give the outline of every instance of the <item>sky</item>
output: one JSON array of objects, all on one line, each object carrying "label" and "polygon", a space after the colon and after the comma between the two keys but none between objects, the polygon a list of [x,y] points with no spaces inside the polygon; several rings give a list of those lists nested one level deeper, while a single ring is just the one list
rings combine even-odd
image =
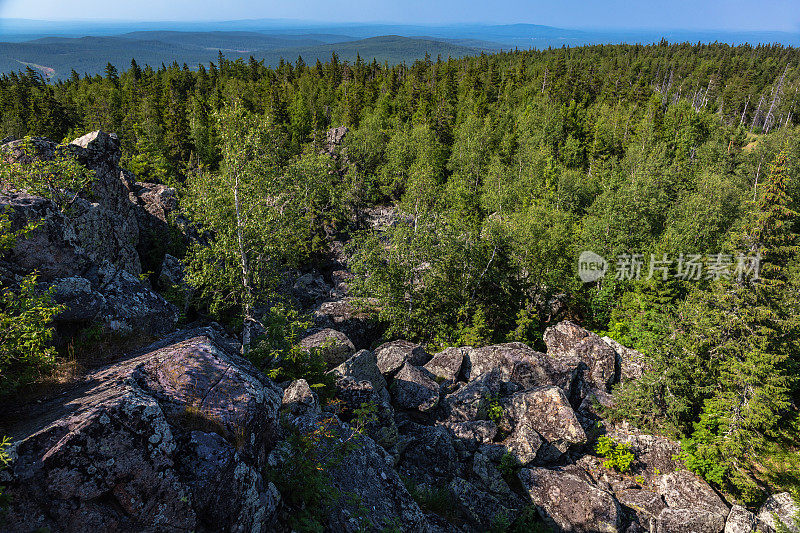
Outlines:
[{"label": "sky", "polygon": [[330,23],[351,22],[383,22],[435,24],[466,23],[531,23],[568,28],[681,29],[800,31],[800,0],[792,0],[539,0],[351,0],[346,2],[331,0],[72,0],[0,0],[0,18],[21,18],[47,20],[190,21],[211,21],[245,19],[290,19]]}]

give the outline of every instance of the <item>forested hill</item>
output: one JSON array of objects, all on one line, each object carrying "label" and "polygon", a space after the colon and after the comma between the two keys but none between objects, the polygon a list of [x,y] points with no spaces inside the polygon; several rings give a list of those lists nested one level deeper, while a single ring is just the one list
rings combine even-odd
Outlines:
[{"label": "forested hill", "polygon": [[358,55],[369,61],[388,62],[392,64],[411,62],[426,56],[460,57],[499,47],[494,43],[466,42],[464,46],[446,41],[427,38],[411,38],[392,35],[359,39],[338,35],[321,34],[275,36],[252,32],[195,32],[141,31],[118,36],[88,37],[48,37],[25,42],[0,43],[0,72],[17,72],[29,66],[48,77],[67,78],[72,69],[84,75],[102,73],[107,63],[126,67],[133,57],[141,64],[159,65],[175,62],[195,66],[215,59],[218,51],[222,50],[229,59],[254,57],[268,66],[277,66],[282,59],[294,61],[301,55],[306,61],[327,60],[335,50],[343,60],[355,61]]},{"label": "forested hill", "polygon": [[[247,324],[250,309],[277,301],[282,270],[323,268],[327,246],[347,241],[348,290],[376,304],[388,338],[405,338],[426,344],[429,349],[519,341],[541,348],[543,328],[567,317],[646,354],[646,373],[616,389],[616,412],[641,427],[683,439],[682,462],[733,498],[752,505],[764,499],[767,489],[800,489],[798,421],[800,350],[800,257],[797,252],[800,160],[799,110],[800,50],[780,46],[672,45],[663,42],[653,46],[613,45],[512,52],[385,66],[376,61],[344,60],[282,62],[274,70],[255,60],[221,58],[196,70],[177,64],[155,69],[134,63],[122,73],[109,64],[104,74],[48,83],[34,71],[0,78],[0,137],[34,135],[66,140],[95,129],[119,133],[123,166],[141,179],[174,185],[187,216],[208,233],[187,249],[171,251],[186,262],[199,311],[229,324]],[[229,181],[231,168],[247,168],[242,204],[253,217],[235,245]],[[377,206],[395,214],[382,232],[363,231]],[[595,271],[606,276],[578,277],[577,257],[590,250]],[[237,253],[252,267],[258,290],[244,286]]]}]

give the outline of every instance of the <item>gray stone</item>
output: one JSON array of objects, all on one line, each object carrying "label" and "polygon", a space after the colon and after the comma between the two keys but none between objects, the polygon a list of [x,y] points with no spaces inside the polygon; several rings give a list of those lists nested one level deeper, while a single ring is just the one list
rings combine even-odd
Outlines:
[{"label": "gray stone", "polygon": [[771,495],[758,511],[757,516],[759,530],[769,533],[773,533],[778,530],[778,524],[781,523],[791,531],[797,533],[800,529],[795,521],[800,512],[800,509],[793,499],[790,493],[785,492]]},{"label": "gray stone", "polygon": [[369,381],[377,392],[386,387],[386,381],[377,366],[377,360],[374,353],[368,350],[361,350],[329,372],[338,378],[349,377],[357,381]]},{"label": "gray stone", "polygon": [[236,353],[237,347],[218,329],[211,327],[178,332],[134,355],[92,372],[75,387],[51,401],[30,406],[19,424],[8,429],[12,438],[10,479],[4,482],[11,499],[3,531],[16,531],[46,528],[55,531],[115,530],[120,531],[152,531],[176,528],[188,530],[231,530],[238,526],[253,531],[269,531],[278,505],[278,494],[262,476],[264,450],[274,445],[279,428],[277,416],[282,392]]},{"label": "gray stone", "polygon": [[383,374],[387,376],[391,376],[401,369],[406,362],[416,366],[422,366],[430,360],[430,356],[421,345],[404,340],[396,340],[379,345],[374,351],[376,355],[378,367]]},{"label": "gray stone", "polygon": [[305,379],[294,380],[284,392],[282,402],[282,406],[288,409],[291,414],[298,416],[307,413],[320,412],[320,407],[318,397],[312,390]]},{"label": "gray stone", "polygon": [[[585,444],[587,439],[584,431],[562,390],[554,385],[516,394],[510,398],[508,410],[514,423],[514,431],[509,440],[509,449],[518,455],[520,462],[526,464],[533,460],[532,454],[538,454],[537,440],[533,434],[539,434],[551,447],[548,451],[555,449],[559,455],[565,453],[569,448]],[[539,457],[540,461],[556,460],[558,456],[553,457]],[[525,441],[531,445],[526,450]]]},{"label": "gray stone", "polygon": [[733,505],[727,518],[725,525],[724,533],[751,533],[755,531],[757,522],[754,514],[743,507],[739,505]]},{"label": "gray stone", "polygon": [[343,363],[355,353],[355,347],[348,337],[344,334],[338,331],[327,328],[312,334],[304,338],[299,342],[299,346],[309,351],[314,350],[318,351],[329,366],[337,366]]},{"label": "gray stone", "polygon": [[447,382],[454,383],[462,378],[462,368],[465,357],[465,352],[469,349],[463,348],[450,347],[434,355],[433,358],[424,365],[426,369],[437,377]]},{"label": "gray stone", "polygon": [[428,372],[408,363],[407,362],[394,377],[390,390],[394,405],[402,409],[413,409],[424,413],[432,410],[438,405],[439,397],[439,386]]},{"label": "gray stone", "polygon": [[573,474],[544,468],[523,468],[518,475],[523,487],[529,494],[533,503],[544,520],[556,526],[559,530],[579,533],[612,532],[620,532],[622,527],[622,513],[616,500],[611,494],[592,485]]},{"label": "gray stone", "polygon": [[565,321],[546,329],[544,335],[544,340],[548,348],[548,356],[554,359],[578,360],[586,366],[584,380],[595,388],[608,391],[617,380],[617,353],[598,336],[569,321]]}]

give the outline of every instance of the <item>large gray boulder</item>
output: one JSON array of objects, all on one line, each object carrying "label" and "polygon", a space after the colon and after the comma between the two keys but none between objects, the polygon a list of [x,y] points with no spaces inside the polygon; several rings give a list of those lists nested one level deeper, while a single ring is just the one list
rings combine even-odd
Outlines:
[{"label": "large gray boulder", "polygon": [[714,531],[718,533],[723,530],[729,512],[729,508],[711,487],[704,481],[694,474],[686,470],[678,470],[672,473],[664,474],[653,481],[654,491],[662,496],[669,509],[662,511],[658,518],[662,528],[670,524],[676,524],[689,522],[703,525],[699,531]]},{"label": "large gray boulder", "polygon": [[[543,439],[549,446],[543,452],[546,457],[539,457],[540,461],[554,460],[571,448],[585,444],[587,439],[584,431],[562,390],[554,385],[515,394],[510,399],[507,409],[514,424],[514,431],[508,442],[510,451],[518,453],[519,460],[524,464],[529,463],[538,452],[533,450],[536,443],[540,444]],[[524,450],[526,440],[531,450]],[[542,439],[538,439],[534,436],[539,435]]]},{"label": "large gray boulder", "polygon": [[523,468],[518,475],[523,487],[527,492],[542,518],[559,530],[579,533],[616,532],[622,531],[622,513],[618,503],[613,495],[594,486],[576,475],[558,470],[542,468]]},{"label": "large gray boulder", "polygon": [[425,370],[408,363],[407,362],[394,377],[390,390],[394,404],[397,408],[415,410],[424,413],[431,411],[439,404],[439,386],[430,373]]},{"label": "large gray boulder", "polygon": [[546,329],[544,333],[544,340],[548,349],[547,355],[554,359],[580,363],[586,367],[583,377],[584,381],[594,388],[608,391],[613,384],[618,381],[617,364],[617,355],[613,348],[596,335],[569,321],[564,321]]},{"label": "large gray boulder", "polygon": [[789,531],[796,532],[800,531],[796,520],[800,513],[800,508],[788,492],[771,495],[758,511],[757,515],[758,525],[759,529],[768,533],[773,533],[777,531],[780,523],[789,529]]},{"label": "large gray boulder", "polygon": [[385,376],[392,376],[397,372],[407,363],[417,366],[421,366],[427,363],[431,357],[421,345],[404,340],[396,340],[379,345],[374,351],[376,355],[378,367]]},{"label": "large gray boulder", "polygon": [[4,483],[12,499],[1,531],[19,531],[46,528],[55,531],[157,531],[177,528],[196,531],[229,530],[269,531],[279,502],[277,491],[262,475],[265,454],[275,443],[279,431],[278,416],[282,391],[237,355],[237,346],[214,327],[179,332],[133,356],[88,374],[81,383],[56,399],[29,407],[21,422],[9,430],[12,438],[10,476]]},{"label": "large gray boulder", "polygon": [[535,351],[523,343],[508,343],[478,348],[468,349],[468,360],[465,364],[464,373],[469,380],[473,380],[490,373],[496,374],[501,381],[515,384],[520,389],[527,389],[538,386],[554,384],[551,364],[546,355]]},{"label": "large gray boulder", "polygon": [[328,328],[326,328],[303,338],[299,343],[299,346],[308,351],[315,350],[319,352],[329,366],[329,368],[337,366],[343,363],[356,352],[355,347],[349,338],[344,334],[338,331]]},{"label": "large gray boulder", "polygon": [[282,408],[287,409],[292,415],[297,416],[308,413],[315,413],[320,412],[320,406],[318,397],[312,390],[305,379],[294,380],[284,391],[282,402]]},{"label": "large gray boulder", "polygon": [[615,340],[608,337],[602,337],[602,340],[612,348],[617,353],[620,370],[620,381],[628,381],[640,378],[648,368],[647,364],[643,355],[638,351],[624,346]]},{"label": "large gray boulder", "polygon": [[[321,429],[326,437],[319,440],[316,452],[321,457],[337,457],[326,468],[335,500],[326,510],[322,520],[326,531],[354,532],[366,529],[379,531],[396,527],[403,531],[425,531],[429,528],[427,518],[409,493],[392,465],[392,458],[368,436],[355,434],[352,428],[344,424],[331,414],[307,414],[292,420],[289,425],[302,434],[317,434]],[[268,460],[270,465],[279,473],[291,458],[288,450],[282,445],[274,449]]]},{"label": "large gray boulder", "polygon": [[454,383],[462,378],[462,369],[466,357],[467,357],[468,348],[450,347],[434,355],[429,361],[424,364],[425,369],[430,372],[438,378],[446,382]]},{"label": "large gray boulder", "polygon": [[361,350],[329,372],[338,378],[348,377],[358,381],[369,381],[373,386],[376,391],[380,391],[386,387],[386,382],[377,365],[377,360],[374,353],[368,350]]},{"label": "large gray boulder", "polygon": [[724,533],[751,533],[756,531],[757,520],[755,515],[742,506],[737,505],[733,505],[727,518],[724,530]]}]

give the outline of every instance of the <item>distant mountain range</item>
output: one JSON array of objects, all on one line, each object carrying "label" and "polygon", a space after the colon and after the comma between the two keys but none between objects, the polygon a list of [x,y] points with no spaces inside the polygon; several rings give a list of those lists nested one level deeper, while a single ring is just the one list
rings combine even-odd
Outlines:
[{"label": "distant mountain range", "polygon": [[59,22],[3,18],[0,22],[0,73],[22,70],[29,66],[51,77],[66,77],[73,69],[80,73],[101,73],[109,61],[122,70],[127,68],[133,57],[141,65],[158,66],[176,61],[194,68],[199,64],[215,60],[219,50],[229,59],[254,57],[273,67],[282,59],[293,62],[301,55],[306,62],[326,61],[335,50],[342,60],[353,61],[358,53],[365,61],[412,62],[428,53],[432,57],[456,57],[513,48],[525,49],[626,42],[647,44],[665,39],[671,42],[777,43],[800,46],[800,33],[770,32],[673,31],[585,31],[529,24],[495,25],[462,24],[445,26],[372,24],[328,24],[275,20],[255,20],[181,23],[175,22]]}]

